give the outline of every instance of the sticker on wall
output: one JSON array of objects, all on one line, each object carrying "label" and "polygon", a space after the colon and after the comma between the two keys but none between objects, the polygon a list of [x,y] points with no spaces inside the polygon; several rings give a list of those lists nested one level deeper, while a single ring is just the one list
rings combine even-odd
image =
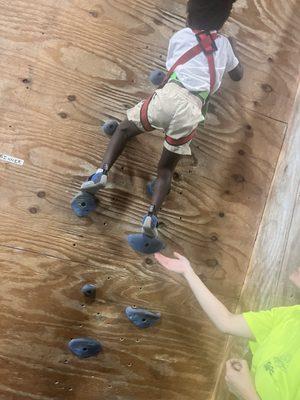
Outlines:
[{"label": "sticker on wall", "polygon": [[0,161],[6,162],[22,166],[24,164],[24,160],[16,158],[6,154],[1,154],[0,152]]}]

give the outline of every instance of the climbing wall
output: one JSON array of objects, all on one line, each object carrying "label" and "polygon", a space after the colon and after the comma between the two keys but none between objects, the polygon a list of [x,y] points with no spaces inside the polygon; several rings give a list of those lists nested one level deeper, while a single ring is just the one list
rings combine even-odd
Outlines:
[{"label": "climbing wall", "polygon": [[[149,71],[164,64],[169,36],[184,25],[185,0],[37,0],[0,1],[0,197],[0,264],[1,268],[0,315],[0,399],[75,400],[155,400],[204,400],[212,398],[221,363],[225,353],[226,338],[217,332],[201,311],[181,278],[162,270],[151,257],[143,257],[133,252],[126,243],[126,235],[139,229],[141,218],[148,206],[145,185],[154,175],[162,146],[160,133],[146,134],[132,141],[110,175],[109,187],[101,195],[99,209],[86,219],[78,219],[70,210],[70,199],[78,190],[82,181],[98,166],[108,140],[99,130],[99,125],[109,117],[123,119],[126,109],[154,90],[147,79]],[[161,215],[160,235],[168,245],[167,253],[176,250],[190,258],[198,274],[215,294],[233,311],[236,307],[285,134],[288,119],[295,95],[299,61],[297,46],[299,18],[296,1],[239,0],[224,32],[236,36],[245,68],[245,79],[238,84],[226,80],[222,89],[212,102],[207,125],[194,142],[193,156],[182,161],[175,174],[173,189]],[[127,305],[146,307],[162,313],[162,321],[155,327],[142,331],[129,324],[122,312]],[[81,361],[68,353],[67,344],[70,338],[88,336],[100,340],[105,351],[96,358]],[[87,281],[98,285],[97,300],[93,303],[85,302],[79,290]],[[7,162],[7,155],[22,160],[15,163]]]}]

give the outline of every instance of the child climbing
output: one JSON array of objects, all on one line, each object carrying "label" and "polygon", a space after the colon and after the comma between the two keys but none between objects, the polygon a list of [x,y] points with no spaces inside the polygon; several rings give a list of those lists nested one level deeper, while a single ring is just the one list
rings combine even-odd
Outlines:
[{"label": "child climbing", "polygon": [[114,132],[102,160],[101,166],[81,187],[81,193],[74,198],[72,206],[77,215],[84,216],[94,208],[93,196],[101,189],[105,188],[108,178],[108,174],[115,162],[122,153],[128,141],[143,132],[156,129],[164,131],[165,135],[164,145],[157,171],[157,179],[148,185],[148,191],[152,198],[148,213],[142,218],[142,234],[129,235],[129,243],[135,250],[147,253],[154,253],[159,251],[163,248],[163,244],[158,237],[158,212],[170,190],[173,173],[181,157],[191,154],[190,144],[197,131],[197,127],[204,119],[210,95],[216,92],[220,86],[224,73],[228,72],[231,79],[237,81],[242,78],[243,72],[233,39],[224,36],[218,33],[230,15],[235,0],[189,0],[187,6],[187,27],[174,34],[170,41],[166,64],[168,74],[160,86],[149,99],[141,102],[127,111],[127,118],[117,126],[113,126]]},{"label": "child climbing", "polygon": [[[229,390],[240,400],[300,400],[300,305],[277,308],[268,311],[254,312],[248,312],[239,315],[233,314],[210,292],[193,270],[188,260],[175,252],[175,260],[158,253],[154,257],[168,270],[182,274],[185,278],[203,310],[218,329],[224,333],[250,339],[250,348],[253,354],[251,374],[246,360],[233,359],[228,361],[226,365],[226,380]],[[289,278],[300,290],[300,267]]]}]

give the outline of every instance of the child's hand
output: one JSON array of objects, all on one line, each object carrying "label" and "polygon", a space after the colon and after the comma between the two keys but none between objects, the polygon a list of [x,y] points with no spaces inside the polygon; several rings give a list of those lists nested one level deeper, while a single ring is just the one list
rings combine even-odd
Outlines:
[{"label": "child's hand", "polygon": [[232,359],[226,362],[226,371],[225,380],[227,384],[229,391],[235,395],[238,399],[243,400],[259,400],[259,397],[254,386],[249,369],[247,362],[243,360]]},{"label": "child's hand", "polygon": [[193,271],[189,261],[186,258],[175,252],[174,254],[176,258],[176,259],[169,258],[159,253],[156,253],[155,256],[156,260],[162,265],[169,270],[178,273],[185,275]]}]

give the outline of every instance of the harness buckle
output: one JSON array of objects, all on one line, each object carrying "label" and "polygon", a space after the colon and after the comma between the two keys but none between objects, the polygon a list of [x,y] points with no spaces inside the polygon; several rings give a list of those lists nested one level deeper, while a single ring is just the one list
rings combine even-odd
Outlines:
[{"label": "harness buckle", "polygon": [[196,36],[197,39],[202,51],[206,54],[204,55],[210,55],[217,51],[218,49],[216,45],[215,41],[210,32],[200,32],[202,33],[197,33]]}]

